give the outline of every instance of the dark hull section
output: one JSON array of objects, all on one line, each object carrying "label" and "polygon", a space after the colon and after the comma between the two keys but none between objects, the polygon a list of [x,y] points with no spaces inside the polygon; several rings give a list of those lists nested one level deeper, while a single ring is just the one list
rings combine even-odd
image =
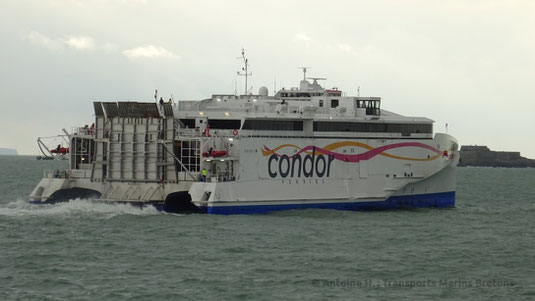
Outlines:
[{"label": "dark hull section", "polygon": [[53,204],[67,201],[77,199],[96,199],[100,198],[101,194],[100,192],[94,190],[82,188],[74,187],[76,188],[61,189],[53,193],[46,201],[40,202],[36,202],[34,203],[47,204]]},{"label": "dark hull section", "polygon": [[[200,209],[192,203],[190,194],[186,191],[180,191],[178,192],[170,193],[163,202],[147,202],[125,201],[117,201],[112,203],[121,204],[127,204],[138,207],[154,206],[157,210],[172,213],[190,214],[193,213],[203,213]],[[81,188],[72,188],[68,189],[62,189],[55,192],[45,201],[30,201],[31,204],[53,204],[70,201],[76,199],[82,199],[89,200],[94,202],[111,203],[111,201],[98,200],[101,195],[98,191]]]},{"label": "dark hull section", "polygon": [[181,191],[168,194],[165,201],[163,209],[164,211],[174,213],[202,213],[200,209],[192,203],[191,195],[186,191]]}]

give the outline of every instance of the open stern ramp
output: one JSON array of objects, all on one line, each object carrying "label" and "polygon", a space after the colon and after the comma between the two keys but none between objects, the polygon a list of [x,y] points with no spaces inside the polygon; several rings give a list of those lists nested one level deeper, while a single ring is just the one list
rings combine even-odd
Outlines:
[{"label": "open stern ramp", "polygon": [[169,195],[178,191],[188,191],[193,179],[179,176],[176,148],[175,135],[176,127],[171,104],[142,103],[134,102],[94,102],[95,120],[95,129],[88,135],[73,134],[69,139],[84,147],[84,155],[71,155],[70,170],[48,172],[31,194],[30,200],[40,202],[65,201],[57,199],[58,194],[76,199],[76,193],[64,193],[75,191],[87,191],[93,193],[80,193],[79,198],[89,197],[105,201],[125,201],[143,203],[164,202]]}]

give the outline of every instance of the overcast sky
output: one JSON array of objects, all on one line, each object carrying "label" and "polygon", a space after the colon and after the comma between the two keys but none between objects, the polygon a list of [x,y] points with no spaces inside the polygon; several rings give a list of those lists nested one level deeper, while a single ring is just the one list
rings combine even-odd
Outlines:
[{"label": "overcast sky", "polygon": [[[436,121],[434,130],[442,132],[448,122],[450,132],[463,144],[488,145],[491,149],[521,151],[522,155],[535,159],[535,1],[527,0],[458,0],[282,1],[240,1],[92,0],[1,0],[0,5],[0,127],[0,147],[16,148],[20,154],[37,154],[36,137],[58,135],[61,130],[94,122],[92,102],[124,100],[153,101],[154,88],[166,99],[202,99],[216,93],[234,93],[237,71],[242,66],[237,58],[244,47],[251,66],[253,92],[266,85],[272,94],[274,88],[297,86],[302,76],[300,66],[312,67],[307,75],[326,77],[326,87],[337,87],[353,96],[360,85],[361,96],[381,96],[383,108],[403,115],[428,117]],[[243,91],[243,80],[238,77],[238,91]]]}]

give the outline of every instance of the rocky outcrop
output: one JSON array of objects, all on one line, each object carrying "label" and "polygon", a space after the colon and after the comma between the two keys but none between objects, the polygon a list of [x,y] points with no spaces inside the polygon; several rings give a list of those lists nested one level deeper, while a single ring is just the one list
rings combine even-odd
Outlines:
[{"label": "rocky outcrop", "polygon": [[497,167],[535,167],[535,161],[521,156],[519,152],[492,151],[486,146],[461,146],[459,166]]}]

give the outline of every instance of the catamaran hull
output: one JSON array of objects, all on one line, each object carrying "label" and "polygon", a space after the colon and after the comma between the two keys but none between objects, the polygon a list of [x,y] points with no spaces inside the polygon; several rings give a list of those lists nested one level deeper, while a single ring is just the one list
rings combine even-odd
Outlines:
[{"label": "catamaran hull", "polygon": [[[129,204],[136,207],[141,207],[154,206],[157,210],[172,213],[198,213],[228,215],[235,214],[261,214],[276,211],[303,209],[328,209],[353,211],[376,210],[383,210],[405,208],[441,208],[454,207],[455,203],[455,191],[448,192],[408,195],[393,196],[384,201],[358,201],[336,202],[315,201],[287,204],[289,203],[267,203],[246,205],[238,204],[230,204],[210,206],[196,206],[188,200],[186,194],[181,201],[173,202],[153,202],[149,203],[145,202],[127,201],[107,201],[95,199],[87,199],[96,202],[119,204]],[[38,205],[51,204],[55,204],[81,198],[77,197],[65,199],[53,199],[45,201],[30,201],[30,204]]]},{"label": "catamaran hull", "polygon": [[434,193],[412,195],[407,195],[393,196],[384,201],[352,201],[340,202],[312,201],[295,203],[291,204],[285,203],[269,203],[246,205],[230,204],[200,207],[201,212],[209,214],[221,214],[225,215],[236,214],[260,214],[275,211],[302,209],[323,209],[346,210],[350,211],[381,210],[405,208],[441,208],[454,207],[455,203],[455,191]]},{"label": "catamaran hull", "polygon": [[365,210],[382,210],[404,208],[447,208],[455,206],[455,193],[456,171],[455,166],[450,166],[445,168],[436,174],[419,182],[409,184],[386,198],[366,198],[347,200],[307,200],[285,201],[265,201],[243,202],[238,201],[213,203],[207,206],[203,206],[198,204],[201,212],[209,214],[252,214],[265,213],[273,211],[300,209],[329,209],[354,211]]},{"label": "catamaran hull", "polygon": [[46,177],[41,180],[30,196],[29,203],[36,205],[55,204],[69,201],[79,199],[102,203],[113,204],[128,204],[138,207],[154,206],[157,210],[175,213],[201,213],[201,210],[191,202],[191,197],[188,192],[190,184],[187,182],[177,184],[143,183],[137,183],[133,186],[131,183],[117,182],[111,182],[105,183],[91,180],[86,178],[76,179],[65,177],[63,179],[61,174],[58,178],[50,177]]},{"label": "catamaran hull", "polygon": [[[30,204],[49,204],[76,199],[89,199],[100,202],[113,203],[127,203],[136,206],[153,206],[159,210],[169,212],[178,213],[235,214],[257,214],[283,210],[306,209],[367,210],[380,210],[400,208],[446,208],[455,206],[455,198],[456,168],[458,158],[453,158],[449,164],[438,172],[426,178],[408,184],[386,195],[374,196],[369,195],[351,199],[339,197],[335,199],[321,198],[313,198],[294,200],[281,197],[274,201],[258,199],[254,200],[241,200],[237,197],[230,197],[240,191],[244,187],[253,187],[251,191],[256,191],[260,188],[274,191],[283,189],[277,182],[259,182],[257,186],[250,182],[245,183],[231,182],[200,182],[177,184],[140,183],[133,185],[126,183],[108,183],[94,182],[87,179],[80,179],[44,178],[32,193]],[[211,191],[209,201],[203,200],[203,196],[207,191]],[[225,192],[229,193],[227,197],[220,197]],[[147,200],[139,200],[142,196],[146,198],[150,195]],[[310,180],[313,186],[315,182]]]}]

